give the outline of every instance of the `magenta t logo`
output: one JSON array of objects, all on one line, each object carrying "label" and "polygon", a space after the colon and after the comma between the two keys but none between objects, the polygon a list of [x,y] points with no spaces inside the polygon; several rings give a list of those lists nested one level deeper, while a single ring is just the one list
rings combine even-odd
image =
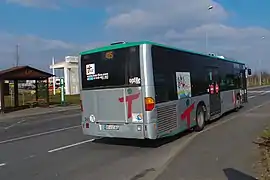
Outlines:
[{"label": "magenta t logo", "polygon": [[184,121],[185,119],[187,123],[187,127],[190,128],[191,122],[191,113],[193,110],[195,106],[194,103],[186,109],[181,115],[181,119]]},{"label": "magenta t logo", "polygon": [[128,109],[128,118],[131,118],[132,114],[132,104],[133,100],[135,100],[139,98],[140,93],[136,93],[138,94],[132,94],[128,95],[125,97],[126,101],[124,102],[124,97],[120,97],[119,100],[119,102],[124,103],[127,103]]}]

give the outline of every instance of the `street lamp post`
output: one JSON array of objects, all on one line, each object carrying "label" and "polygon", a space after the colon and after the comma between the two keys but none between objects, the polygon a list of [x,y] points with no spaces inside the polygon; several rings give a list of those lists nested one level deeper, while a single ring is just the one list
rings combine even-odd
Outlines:
[{"label": "street lamp post", "polygon": [[[208,54],[208,32],[206,28],[205,41],[206,54],[207,52]],[[208,11],[210,11],[211,13],[211,11],[214,7],[211,5],[209,6],[208,7]]]},{"label": "street lamp post", "polygon": [[[261,64],[262,62],[260,61],[262,61],[260,57],[259,61],[258,65],[259,63],[259,84],[261,87],[262,83],[262,75]],[[264,40],[266,38],[263,36],[262,35],[261,40]]]}]

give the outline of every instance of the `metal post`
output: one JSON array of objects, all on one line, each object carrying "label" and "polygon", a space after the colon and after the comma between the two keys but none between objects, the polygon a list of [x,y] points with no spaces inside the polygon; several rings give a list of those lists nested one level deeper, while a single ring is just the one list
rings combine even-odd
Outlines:
[{"label": "metal post", "polygon": [[260,70],[259,77],[259,84],[261,87],[262,83],[262,72]]},{"label": "metal post", "polygon": [[25,99],[24,92],[22,92],[22,105],[25,105]]},{"label": "metal post", "polygon": [[[262,83],[262,73],[261,66],[262,62],[260,61],[262,61],[260,57],[259,62],[259,84],[261,87]],[[261,40],[264,40],[266,38],[263,36],[262,35]]]},{"label": "metal post", "polygon": [[[208,50],[208,40],[209,42],[208,37],[208,32],[206,28],[205,39],[205,43],[206,53],[208,54],[209,53]],[[214,7],[211,5],[209,6],[208,7],[208,11],[210,11],[211,13],[211,11]]]},{"label": "metal post", "polygon": [[53,69],[52,67],[53,79],[53,95],[57,94],[56,93],[56,89],[55,84],[56,84],[55,73],[55,67],[54,69],[55,60],[53,56],[52,61],[52,65]]},{"label": "metal post", "polygon": [[208,53],[208,33],[206,29],[205,38],[205,43],[206,53]]},{"label": "metal post", "polygon": [[65,102],[65,87],[64,78],[60,78],[60,82],[61,96],[61,104],[63,105],[67,104]]},{"label": "metal post", "polygon": [[258,71],[259,71],[258,77],[259,75],[258,79],[259,77],[259,86],[263,85],[262,84],[262,76],[261,78],[262,74],[260,67],[261,69],[261,60],[260,58],[258,63],[259,65]]}]

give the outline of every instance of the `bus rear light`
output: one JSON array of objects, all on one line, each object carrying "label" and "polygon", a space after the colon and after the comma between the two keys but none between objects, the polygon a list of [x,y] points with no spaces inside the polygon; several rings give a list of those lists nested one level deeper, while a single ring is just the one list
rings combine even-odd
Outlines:
[{"label": "bus rear light", "polygon": [[85,124],[85,128],[89,128],[90,124],[88,122]]},{"label": "bus rear light", "polygon": [[146,97],[145,100],[145,111],[152,111],[154,109],[155,105],[155,100],[151,97]]},{"label": "bus rear light", "polygon": [[80,106],[82,112],[83,110],[82,99],[81,101],[80,99]]}]

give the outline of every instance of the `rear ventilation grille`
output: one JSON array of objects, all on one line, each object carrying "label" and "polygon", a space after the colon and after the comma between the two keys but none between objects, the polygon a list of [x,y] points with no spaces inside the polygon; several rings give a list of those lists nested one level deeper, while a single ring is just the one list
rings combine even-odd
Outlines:
[{"label": "rear ventilation grille", "polygon": [[176,104],[171,104],[173,105],[169,105],[161,106],[157,107],[157,123],[158,133],[170,132],[171,131],[176,129],[177,127],[177,111]]}]

